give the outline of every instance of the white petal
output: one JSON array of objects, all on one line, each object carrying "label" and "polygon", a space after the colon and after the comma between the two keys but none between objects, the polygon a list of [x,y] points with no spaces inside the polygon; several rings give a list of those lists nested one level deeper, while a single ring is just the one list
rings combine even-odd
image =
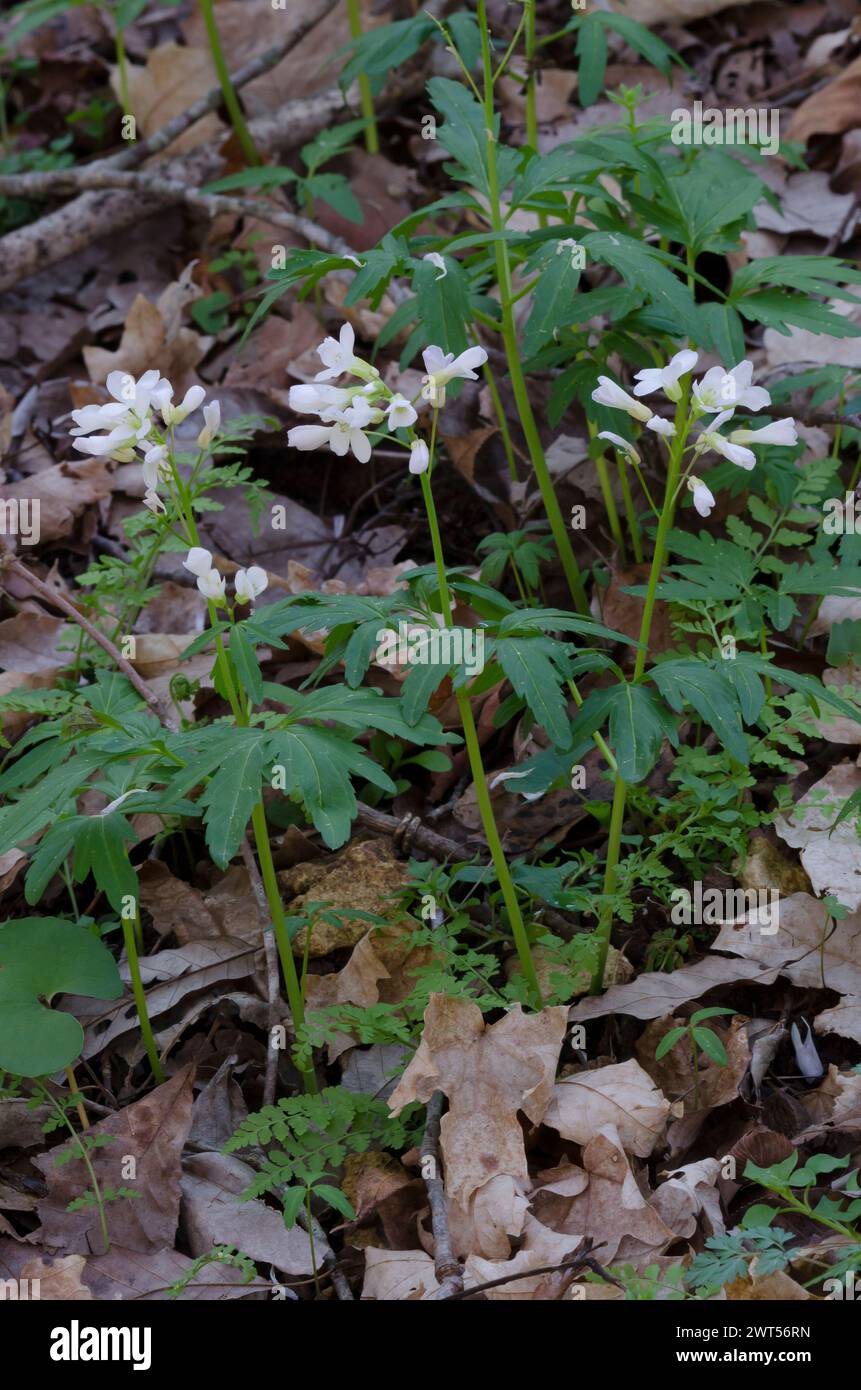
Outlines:
[{"label": "white petal", "polygon": [[183,567],[193,574],[199,577],[205,575],[212,570],[212,557],[210,552],[202,547],[192,547],[183,563]]},{"label": "white petal", "polygon": [[322,448],[328,444],[333,431],[331,426],[298,426],[288,430],[288,445],[302,451],[312,451]]}]

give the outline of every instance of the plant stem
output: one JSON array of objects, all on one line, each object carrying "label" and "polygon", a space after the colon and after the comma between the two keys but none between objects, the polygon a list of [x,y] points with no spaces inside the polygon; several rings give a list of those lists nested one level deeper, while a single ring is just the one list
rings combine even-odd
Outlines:
[{"label": "plant stem", "polygon": [[699,1076],[698,1047],[692,1030],[690,1036],[693,1076],[694,1094],[695,1104],[698,1111],[700,1107],[700,1085]]},{"label": "plant stem", "polygon": [[42,1083],[38,1083],[38,1088],[60,1118],[70,1134],[79,1151],[79,1155],[87,1170],[98,1209],[100,1227],[105,1253],[110,1250],[110,1242],[105,1205],[98,1180],[86,1145],[74,1129],[63,1107]]},{"label": "plant stem", "polygon": [[623,497],[624,507],[633,549],[635,563],[643,564],[643,552],[640,531],[634,507],[626,465],[623,459],[617,453],[617,468]]},{"label": "plant stem", "polygon": [[[367,151],[373,154],[379,152],[379,141],[376,123],[373,97],[368,76],[364,73],[360,73],[358,79],[361,112],[367,123],[365,130],[365,140]],[[346,0],[347,10],[351,37],[356,40],[363,35],[359,0]]]},{"label": "plant stem", "polygon": [[200,0],[201,8],[211,53],[226,109],[247,162],[252,165],[260,165],[262,160],[248,129],[227,66],[214,13],[213,0]]},{"label": "plant stem", "polygon": [[120,93],[120,102],[124,116],[131,115],[131,107],[128,84],[128,71],[123,30],[118,26],[115,31],[115,45]]},{"label": "plant stem", "polygon": [[[455,692],[483,827],[507,911],[522,970],[535,1008],[541,1010],[542,998],[528,936],[496,823],[484,769],[480,744],[467,691],[462,687]],[[447,580],[438,520],[430,482],[430,472],[421,473],[421,483],[428,519],[439,585],[443,619],[447,629],[453,626],[451,600]],[[435,412],[431,448],[432,459],[437,411]]]},{"label": "plant stem", "polygon": [[484,105],[490,217],[496,238],[494,245],[502,318],[502,333],[513,391],[521,424],[553,535],[575,608],[582,613],[588,613],[588,604],[582,579],[547,466],[532,409],[520,359],[512,302],[511,276],[498,188],[496,155],[492,59],[485,0],[478,0],[477,14],[481,37],[484,84]]},{"label": "plant stem", "polygon": [[166,1080],[158,1053],[149,1017],[145,993],[141,977],[136,935],[140,928],[139,913],[136,909],[135,922],[129,921],[126,917],[122,917],[122,929],[130,970],[133,993],[142,1036],[154,1079],[158,1085]]},{"label": "plant stem", "polygon": [[[305,1025],[304,1000],[297,972],[270,846],[264,806],[261,800],[253,809],[251,818],[261,875],[269,908],[294,1028],[296,1034]],[[317,1084],[313,1070],[302,1071],[303,1084],[308,1093],[317,1093]],[[310,921],[305,930],[310,933]]]},{"label": "plant stem", "polygon": [[488,361],[483,368],[483,374],[489,389],[501,435],[507,463],[510,475],[513,481],[518,481],[517,467],[510,433],[499,393],[495,376]]},{"label": "plant stem", "polygon": [[[677,493],[687,435],[689,382],[676,409],[676,433],[672,441],[661,514],[659,520],[641,624],[633,678],[635,684],[642,681],[648,656],[648,647],[658,585],[667,549],[667,539],[673,523]],[[613,922],[612,898],[617,886],[619,856],[628,786],[616,775],[602,894],[603,900],[597,931],[599,942],[599,954],[592,980],[591,994],[601,993]]]},{"label": "plant stem", "polygon": [[90,1125],[83,1102],[81,1094],[75,1078],[74,1070],[71,1065],[67,1065],[64,1070],[68,1081],[70,1093],[77,1097],[76,1102],[76,1110],[83,1129],[88,1129]]}]

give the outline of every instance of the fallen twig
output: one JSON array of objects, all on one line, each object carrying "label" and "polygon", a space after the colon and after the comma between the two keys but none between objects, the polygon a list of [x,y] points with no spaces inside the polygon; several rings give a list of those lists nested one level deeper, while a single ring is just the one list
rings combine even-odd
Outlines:
[{"label": "fallen twig", "polygon": [[598,1263],[592,1256],[591,1252],[602,1247],[594,1244],[590,1238],[584,1238],[582,1251],[580,1246],[565,1260],[556,1265],[544,1266],[525,1270],[489,1281],[458,1292],[444,1295],[447,1301],[466,1299],[493,1288],[526,1278],[545,1274],[552,1275],[564,1271],[587,1268],[600,1277],[624,1291],[625,1286]]},{"label": "fallen twig", "polygon": [[166,204],[184,204],[211,217],[223,214],[251,216],[275,226],[297,232],[313,244],[336,255],[351,256],[355,254],[346,242],[328,232],[307,217],[277,206],[270,201],[203,193],[199,188],[191,187],[155,172],[126,170],[94,165],[71,169],[63,169],[19,175],[0,175],[0,197],[43,198],[85,191],[124,189],[132,193],[145,193]]},{"label": "fallen twig", "polygon": [[442,1111],[445,1098],[442,1091],[437,1090],[432,1095],[427,1107],[426,1124],[421,1147],[422,1170],[429,1201],[434,1242],[434,1255],[435,1273],[439,1287],[433,1298],[442,1299],[462,1296],[464,1285],[462,1266],[453,1253],[450,1236],[447,1204],[443,1180],[440,1174],[439,1140]]},{"label": "fallen twig", "polygon": [[111,659],[163,725],[175,732],[179,726],[175,712],[153,691],[111,641],[83,616],[71,601],[62,593],[46,584],[12,554],[7,553],[0,558],[0,576],[5,571],[16,575],[29,585],[42,600],[62,612],[78,625]]}]

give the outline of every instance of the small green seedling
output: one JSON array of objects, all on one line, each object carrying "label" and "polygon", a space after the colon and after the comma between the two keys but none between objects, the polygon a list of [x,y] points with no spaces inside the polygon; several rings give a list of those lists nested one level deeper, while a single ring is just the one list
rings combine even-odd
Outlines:
[{"label": "small green seedling", "polygon": [[725,1049],[719,1038],[711,1029],[700,1026],[706,1019],[720,1015],[733,1015],[735,1011],[730,1008],[716,1006],[699,1010],[692,1015],[688,1024],[676,1027],[666,1034],[657,1047],[654,1059],[660,1060],[685,1037],[689,1040],[693,1073],[695,1102],[698,1109],[700,1104],[699,1067],[699,1055],[700,1049],[711,1060],[720,1066],[726,1066],[728,1061]]}]

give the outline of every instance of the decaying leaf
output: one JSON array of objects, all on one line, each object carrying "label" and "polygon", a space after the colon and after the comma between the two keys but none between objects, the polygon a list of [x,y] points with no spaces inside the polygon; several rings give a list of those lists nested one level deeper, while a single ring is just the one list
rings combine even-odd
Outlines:
[{"label": "decaying leaf", "polygon": [[632,1059],[624,1063],[579,1072],[564,1078],[556,1084],[544,1117],[544,1123],[558,1131],[562,1137],[583,1145],[588,1144],[607,1124],[614,1125],[626,1150],[640,1157],[647,1157],[661,1140],[671,1105],[640,1065]]},{"label": "decaying leaf", "polygon": [[[511,1214],[501,1222],[509,1225],[508,1235],[520,1232],[525,1206],[520,1195],[529,1181],[523,1134],[517,1115],[521,1110],[534,1125],[541,1122],[551,1098],[556,1066],[565,1030],[566,1011],[562,1006],[525,1016],[519,1006],[488,1027],[477,1007],[466,999],[433,994],[426,1010],[421,1044],[388,1103],[394,1115],[412,1100],[428,1101],[435,1090],[442,1090],[450,1100],[440,1127],[447,1197],[467,1213],[494,1181],[495,1228],[499,1223],[499,1198],[504,1191],[503,1207]],[[501,1240],[497,1232],[478,1253],[497,1254]]]}]

